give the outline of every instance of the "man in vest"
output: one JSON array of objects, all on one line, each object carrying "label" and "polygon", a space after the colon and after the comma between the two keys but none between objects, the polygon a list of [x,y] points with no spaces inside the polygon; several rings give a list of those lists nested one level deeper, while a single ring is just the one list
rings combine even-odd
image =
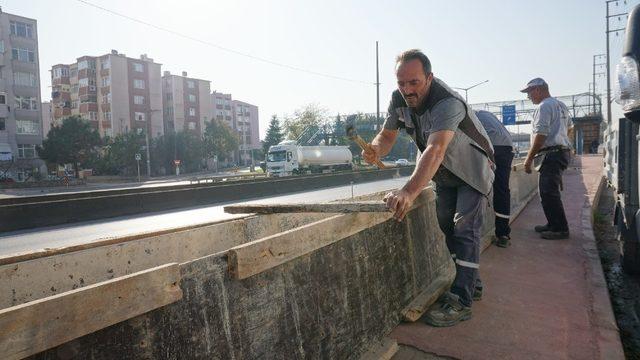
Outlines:
[{"label": "man in vest", "polygon": [[493,206],[495,213],[495,230],[496,246],[504,248],[510,246],[510,233],[511,231],[509,223],[510,215],[510,191],[509,182],[512,165],[513,155],[513,144],[511,135],[507,129],[493,113],[484,110],[476,111],[476,115],[487,132],[493,146],[496,166],[495,175],[495,179],[493,185]]},{"label": "man in vest", "polygon": [[429,59],[421,51],[414,49],[403,52],[396,58],[396,73],[398,90],[393,92],[387,118],[381,131],[372,142],[371,149],[362,152],[363,158],[370,163],[389,153],[396,139],[399,129],[403,128],[413,138],[422,154],[410,179],[402,188],[385,195],[385,202],[399,222],[403,219],[415,199],[432,179],[435,184],[438,223],[446,238],[447,246],[456,263],[456,276],[451,289],[430,308],[425,316],[426,322],[434,326],[451,326],[472,317],[471,309],[479,267],[480,243],[480,229],[483,221],[487,198],[491,191],[493,179],[493,151],[486,133],[473,111],[457,93],[452,90],[443,82],[433,76]]},{"label": "man in vest", "polygon": [[573,125],[566,105],[560,101],[550,96],[548,85],[542,78],[535,78],[528,82],[526,86],[521,92],[525,93],[534,105],[539,105],[534,114],[532,122],[532,143],[524,164],[526,173],[531,173],[535,163],[535,169],[540,172],[539,181],[539,192],[547,224],[534,226],[535,231],[541,233],[542,239],[556,240],[569,238],[569,229],[561,198],[562,180],[562,174],[569,164]]}]

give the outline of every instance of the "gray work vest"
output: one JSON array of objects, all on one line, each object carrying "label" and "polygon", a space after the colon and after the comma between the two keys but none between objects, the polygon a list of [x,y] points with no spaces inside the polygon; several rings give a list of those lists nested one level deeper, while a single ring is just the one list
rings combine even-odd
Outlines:
[{"label": "gray work vest", "polygon": [[[401,127],[405,126],[408,134],[413,138],[421,152],[424,152],[430,131],[430,124],[437,119],[431,119],[431,109],[441,101],[453,97],[464,103],[466,114],[456,130],[453,138],[447,148],[444,159],[438,172],[447,170],[484,195],[488,195],[491,191],[494,178],[494,173],[493,169],[494,159],[493,149],[487,134],[472,109],[466,104],[462,98],[439,79],[434,78],[428,96],[420,110],[425,112],[418,116],[414,110],[408,107],[401,94],[396,90],[393,95],[393,103],[400,105],[394,109],[401,120],[399,123]],[[435,175],[434,179],[448,177]],[[438,185],[446,186],[448,185],[437,182]]]}]

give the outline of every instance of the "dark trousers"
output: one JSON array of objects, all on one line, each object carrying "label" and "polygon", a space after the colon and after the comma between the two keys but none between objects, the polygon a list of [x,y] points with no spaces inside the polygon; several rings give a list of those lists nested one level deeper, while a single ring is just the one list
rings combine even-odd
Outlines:
[{"label": "dark trousers", "polygon": [[547,222],[552,231],[568,231],[568,226],[561,198],[562,176],[563,171],[567,168],[570,160],[570,152],[566,150],[547,153],[540,169],[539,185],[539,189],[542,205]]},{"label": "dark trousers", "polygon": [[480,250],[481,227],[483,222],[487,198],[467,184],[462,184],[458,186],[442,186],[435,184],[437,215],[439,226],[445,235],[447,246],[456,264],[456,276],[450,291],[459,296],[461,303],[466,306],[472,306],[474,287],[478,274]]},{"label": "dark trousers", "polygon": [[494,151],[496,163],[495,178],[493,185],[493,205],[495,213],[495,236],[509,236],[511,230],[509,225],[510,213],[510,191],[509,182],[512,165],[513,155],[513,148],[510,146],[494,146]]}]

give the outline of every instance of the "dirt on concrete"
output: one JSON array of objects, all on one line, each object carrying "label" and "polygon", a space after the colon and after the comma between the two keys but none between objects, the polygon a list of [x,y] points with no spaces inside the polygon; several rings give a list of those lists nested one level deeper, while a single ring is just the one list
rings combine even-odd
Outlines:
[{"label": "dirt on concrete", "polygon": [[594,211],[594,222],[593,226],[603,268],[608,285],[609,292],[625,353],[626,359],[640,360],[640,276],[632,276],[627,274],[622,270],[621,259],[621,244],[617,234],[616,227],[613,223],[615,204],[613,189],[605,188],[601,196],[598,206]]}]

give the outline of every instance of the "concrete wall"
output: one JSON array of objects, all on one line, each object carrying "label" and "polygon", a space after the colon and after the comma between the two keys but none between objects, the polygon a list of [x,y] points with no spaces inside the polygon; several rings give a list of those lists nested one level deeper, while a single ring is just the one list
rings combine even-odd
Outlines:
[{"label": "concrete wall", "polygon": [[[452,276],[454,269],[435,215],[435,202],[426,189],[423,197],[426,205],[413,209],[402,224],[390,219],[369,227],[279,265],[242,280],[234,279],[228,270],[229,250],[275,240],[292,234],[303,242],[309,235],[308,227],[323,220],[330,229],[332,220],[325,214],[315,214],[254,216],[158,237],[93,248],[80,252],[7,265],[0,267],[0,286],[20,296],[1,298],[3,306],[19,304],[39,298],[45,302],[47,296],[80,286],[125,274],[166,262],[180,261],[182,300],[68,342],[34,357],[38,359],[76,358],[89,359],[121,358],[126,359],[150,358],[165,359],[191,358],[249,359],[260,358],[358,358],[372,343],[389,333],[401,320],[401,314],[412,301],[432,285]],[[512,208],[518,212],[535,194],[536,176],[526,174],[520,169],[512,173]],[[491,217],[487,217],[485,235],[492,234]],[[74,312],[72,308],[61,307],[59,312]],[[370,197],[381,198],[381,192]],[[47,287],[58,286],[55,292]]]}]

